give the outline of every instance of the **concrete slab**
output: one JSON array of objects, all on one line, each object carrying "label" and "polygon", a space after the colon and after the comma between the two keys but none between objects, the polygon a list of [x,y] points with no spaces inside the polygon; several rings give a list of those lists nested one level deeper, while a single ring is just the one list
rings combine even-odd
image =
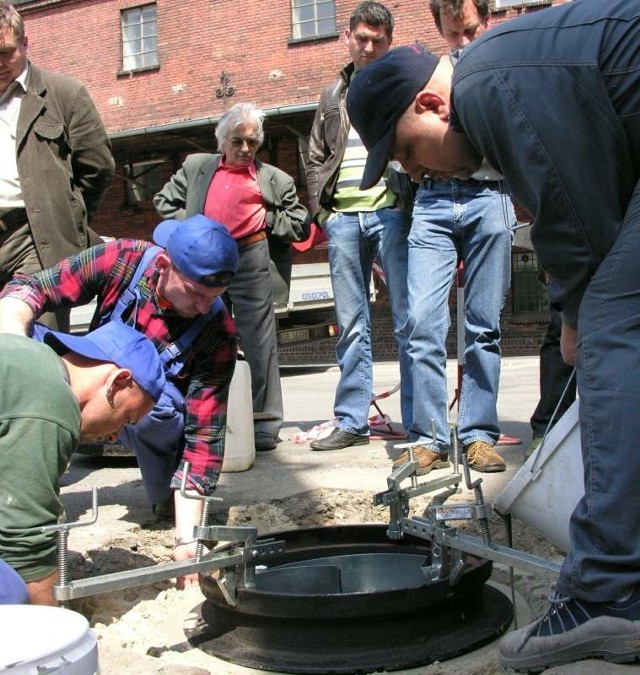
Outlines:
[{"label": "concrete slab", "polygon": [[[368,445],[327,452],[311,452],[308,443],[295,443],[291,439],[332,418],[335,388],[339,378],[339,368],[332,366],[323,368],[286,368],[282,370],[283,397],[286,420],[281,432],[282,441],[274,451],[258,453],[253,469],[245,472],[223,474],[218,492],[229,504],[233,504],[282,498],[319,487],[338,489],[384,490],[391,463],[402,451],[394,447],[404,440],[374,440]],[[500,474],[483,474],[483,483],[487,497],[501,489],[521,465],[531,434],[528,420],[537,402],[538,392],[538,357],[525,356],[504,358],[498,404],[499,416],[503,434],[522,439],[522,445],[501,446],[499,450],[507,462],[507,471]],[[399,380],[397,363],[379,362],[374,365],[374,391],[378,394],[392,390]],[[400,427],[400,398],[398,392],[378,401],[380,409],[391,418],[394,427]],[[457,380],[457,363],[451,359],[447,366],[450,393],[454,396]]]}]

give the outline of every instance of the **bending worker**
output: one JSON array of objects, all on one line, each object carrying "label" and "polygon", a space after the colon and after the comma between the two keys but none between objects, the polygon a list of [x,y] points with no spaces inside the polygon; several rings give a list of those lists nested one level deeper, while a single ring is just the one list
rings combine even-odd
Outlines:
[{"label": "bending worker", "polygon": [[183,221],[167,220],[156,227],[153,237],[157,247],[143,241],[124,239],[98,245],[34,275],[16,275],[0,295],[0,331],[28,334],[30,323],[42,313],[57,308],[83,305],[96,297],[97,306],[90,328],[112,321],[120,321],[132,326],[151,339],[162,359],[167,379],[162,395],[154,409],[136,428],[124,427],[119,439],[136,453],[148,499],[157,507],[175,504],[176,528],[174,559],[181,560],[195,556],[196,543],[193,539],[193,525],[199,524],[203,502],[183,498],[179,491],[185,460],[191,464],[187,487],[207,496],[215,489],[223,461],[228,393],[237,355],[235,326],[220,297],[234,276],[238,258],[238,246],[224,226],[199,214]]},{"label": "bending worker", "polygon": [[532,241],[542,267],[550,274],[550,301],[562,314],[561,344],[564,361],[576,364],[585,493],[571,515],[569,548],[549,608],[537,622],[505,636],[499,649],[504,667],[535,671],[593,656],[619,664],[640,659],[640,454],[640,383],[640,104],[640,0],[580,0],[513,19],[489,31],[465,48],[453,72],[449,58],[441,59],[416,45],[395,49],[365,69],[351,85],[347,103],[350,117],[369,150],[363,187],[375,183],[392,155],[413,175],[469,177],[484,157],[504,176],[509,191],[534,218]]},{"label": "bending worker", "polygon": [[[62,512],[59,480],[80,440],[89,441],[117,435],[126,424],[134,424],[148,414],[163,391],[165,379],[160,359],[151,341],[129,326],[113,321],[83,337],[48,331],[44,337],[45,345],[21,335],[0,335],[0,432],[0,559],[18,573],[26,583],[29,601],[33,604],[54,605],[53,587],[57,581],[55,533],[41,533],[40,527],[56,524]],[[10,579],[10,568],[2,567],[2,580]],[[19,600],[21,594],[13,592],[9,597],[13,601]]]}]

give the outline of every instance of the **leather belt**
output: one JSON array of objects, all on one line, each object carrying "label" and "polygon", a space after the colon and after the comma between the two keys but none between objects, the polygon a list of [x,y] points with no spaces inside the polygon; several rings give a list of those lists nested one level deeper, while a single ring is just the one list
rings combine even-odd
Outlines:
[{"label": "leather belt", "polygon": [[258,232],[238,239],[236,241],[239,249],[243,249],[253,244],[263,240],[267,238],[266,230],[262,230]]},{"label": "leather belt", "polygon": [[424,177],[421,182],[423,187],[428,190],[431,190],[439,184],[445,183],[453,181],[464,186],[465,185],[479,189],[485,187],[487,187],[496,191],[502,191],[503,185],[503,181],[499,180],[479,180],[471,178],[463,180],[458,178],[444,179],[431,179],[427,177]]},{"label": "leather belt", "polygon": [[0,232],[8,232],[28,222],[28,216],[25,208],[17,208],[0,215]]}]

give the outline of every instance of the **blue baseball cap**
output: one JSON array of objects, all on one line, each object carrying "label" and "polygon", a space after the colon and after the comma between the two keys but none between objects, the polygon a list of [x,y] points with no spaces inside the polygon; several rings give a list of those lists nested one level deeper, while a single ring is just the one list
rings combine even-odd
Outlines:
[{"label": "blue baseball cap", "polygon": [[119,367],[130,370],[136,383],[149,394],[154,401],[158,400],[163,390],[165,383],[164,369],[157,351],[152,342],[141,333],[129,326],[113,320],[82,336],[68,334],[50,330],[44,336],[43,341],[59,353],[69,351],[94,360],[113,363]]},{"label": "blue baseball cap", "polygon": [[172,262],[179,271],[191,280],[208,287],[217,287],[228,286],[236,271],[238,262],[238,245],[225,226],[201,214],[197,214],[183,221],[167,220],[159,224],[153,232],[153,241],[166,250]]},{"label": "blue baseball cap", "polygon": [[413,44],[390,50],[357,73],[349,85],[346,102],[348,115],[351,123],[358,133],[368,152],[367,158],[360,189],[367,189],[377,184],[387,167],[395,137],[395,124],[412,103],[417,93],[423,89],[433,74],[440,60],[438,56],[424,49],[423,45]]}]

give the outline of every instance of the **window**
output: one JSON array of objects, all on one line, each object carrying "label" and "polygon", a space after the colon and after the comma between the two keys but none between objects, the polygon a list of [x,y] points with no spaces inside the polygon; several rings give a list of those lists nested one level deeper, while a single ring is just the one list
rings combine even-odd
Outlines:
[{"label": "window", "polygon": [[292,0],[292,11],[293,39],[307,39],[325,35],[334,34],[336,29],[335,20],[335,4],[334,0]]},{"label": "window", "polygon": [[123,70],[132,71],[158,66],[157,43],[157,8],[155,4],[151,4],[122,11],[123,61]]},{"label": "window", "polygon": [[548,297],[546,289],[542,282],[537,257],[534,252],[527,252],[517,253],[513,252],[512,257],[512,304],[513,314],[534,313],[548,313]]},{"label": "window", "polygon": [[161,166],[165,160],[158,160],[154,161],[129,164],[126,168],[126,174],[128,179],[126,183],[125,204],[129,206],[136,205],[143,201],[148,201],[152,200],[154,195],[161,190],[164,185],[164,181]]},{"label": "window", "polygon": [[295,183],[300,187],[307,187],[306,175],[308,160],[308,155],[309,137],[298,135],[297,140],[297,157],[298,181]]},{"label": "window", "polygon": [[519,8],[538,5],[548,5],[552,4],[552,0],[495,0],[494,7],[495,10],[507,9],[507,8],[512,7]]}]

